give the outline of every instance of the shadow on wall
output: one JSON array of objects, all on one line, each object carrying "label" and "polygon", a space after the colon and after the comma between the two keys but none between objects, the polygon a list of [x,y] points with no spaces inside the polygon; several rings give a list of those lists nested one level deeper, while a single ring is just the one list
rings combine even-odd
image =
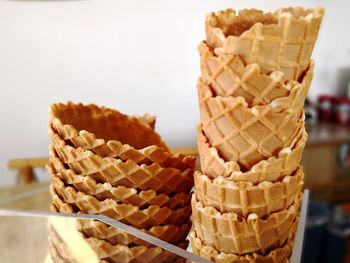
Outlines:
[{"label": "shadow on wall", "polygon": [[348,90],[347,92],[348,83],[350,83],[350,66],[345,66],[347,67],[341,67],[338,69],[336,77],[337,77],[337,84],[335,88],[336,94],[339,96],[348,96]]}]

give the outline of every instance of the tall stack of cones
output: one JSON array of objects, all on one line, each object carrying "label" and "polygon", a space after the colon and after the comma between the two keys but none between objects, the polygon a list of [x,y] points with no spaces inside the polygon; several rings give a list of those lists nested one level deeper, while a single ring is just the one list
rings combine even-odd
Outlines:
[{"label": "tall stack of cones", "polygon": [[[51,192],[52,196],[52,210],[57,212],[101,214],[125,223],[182,248],[187,248],[188,244],[186,238],[191,226],[191,207],[190,203],[191,197],[189,193],[193,186],[193,176],[196,158],[179,154],[173,155],[154,129],[155,120],[153,116],[131,117],[117,111],[93,105],[69,104],[53,104],[50,109],[50,115],[49,134],[52,141],[50,148],[50,163],[48,167],[52,178]],[[85,237],[88,243],[98,255],[100,259],[110,262],[170,262],[177,260],[176,256],[158,247],[152,246],[146,242],[100,222],[91,220],[80,220],[77,227]]]},{"label": "tall stack of cones", "polygon": [[314,63],[310,58],[319,30],[324,11],[322,8],[304,10],[303,8],[285,8],[272,13],[264,13],[258,10],[243,10],[238,13],[231,9],[208,15],[206,19],[206,40],[198,46],[201,59],[201,76],[198,81],[198,92],[201,122],[198,128],[198,144],[202,173],[195,172],[195,193],[192,197],[194,228],[190,235],[193,252],[215,262],[287,262],[291,254],[299,213],[301,194],[304,174],[300,161],[307,137],[305,130],[303,106],[312,79]]}]

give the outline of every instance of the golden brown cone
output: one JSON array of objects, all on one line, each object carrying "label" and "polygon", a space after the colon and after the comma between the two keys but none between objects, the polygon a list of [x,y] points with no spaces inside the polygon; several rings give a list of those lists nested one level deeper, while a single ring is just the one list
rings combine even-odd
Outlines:
[{"label": "golden brown cone", "polygon": [[182,171],[195,166],[195,157],[178,154],[174,155],[170,153],[167,147],[160,137],[154,130],[143,123],[155,122],[155,117],[147,115],[140,117],[127,116],[117,111],[108,109],[103,107],[100,108],[94,105],[86,105],[68,103],[67,105],[63,104],[52,104],[50,111],[50,117],[53,129],[65,140],[68,141],[76,147],[80,147],[86,150],[90,150],[98,155],[102,157],[111,157],[120,158],[123,160],[132,160],[139,164],[148,164],[157,163],[164,167],[174,167]]},{"label": "golden brown cone", "polygon": [[[147,263],[150,262],[170,262],[178,258],[178,256],[159,247],[155,247],[135,246],[130,248],[126,246],[120,245],[113,245],[107,241],[101,240],[94,238],[86,238],[86,240],[93,249],[98,255],[100,259],[104,259],[122,263],[131,262]],[[186,249],[188,245],[188,240],[178,245],[181,248]]]},{"label": "golden brown cone", "polygon": [[59,122],[63,125],[70,125],[74,128],[72,131],[77,131],[86,130],[96,135],[97,138],[101,138],[107,141],[110,140],[116,140],[121,141],[125,144],[133,145],[137,150],[152,145],[157,145],[165,150],[168,150],[167,145],[163,142],[161,138],[149,125],[135,117],[131,117],[114,110],[104,107],[99,107],[93,104],[85,105],[81,103],[75,103],[69,102],[65,104],[60,103],[52,104],[49,110],[51,123]]},{"label": "golden brown cone", "polygon": [[222,213],[213,207],[205,206],[197,200],[196,195],[193,193],[192,201],[193,223],[198,237],[208,245],[215,247],[218,250],[226,253],[243,254],[256,252],[265,253],[271,249],[282,246],[287,238],[294,221],[298,217],[300,202],[300,198],[296,200],[294,204],[287,209],[273,213],[265,218],[261,218],[254,214],[250,214],[245,219],[232,212],[226,213]]},{"label": "golden brown cone", "polygon": [[[96,253],[102,262],[110,262],[110,260],[113,262],[153,262],[153,260],[157,260],[157,262],[171,262],[178,257],[178,256],[158,247],[152,246],[154,247],[141,246],[143,245],[129,247],[124,245],[118,244],[114,245],[105,240],[101,240],[91,237],[85,238],[87,242]],[[49,226],[49,240],[50,250],[53,254],[52,255],[57,262],[77,262],[72,256],[70,252],[70,248],[59,238],[56,232],[52,226]],[[188,245],[188,241],[185,241],[177,245],[182,248],[186,249]]]},{"label": "golden brown cone", "polygon": [[167,207],[160,207],[156,205],[152,205],[144,209],[139,208],[138,206],[134,206],[130,204],[119,204],[110,198],[103,201],[100,201],[94,197],[77,191],[71,187],[66,187],[60,188],[52,184],[51,191],[52,196],[58,195],[60,200],[61,198],[64,203],[67,203],[75,207],[77,212],[78,211],[89,214],[100,214],[125,223],[129,224],[138,228],[147,228],[158,225],[173,224],[179,226],[187,222],[191,214],[191,209],[190,205],[174,210],[172,210]]},{"label": "golden brown cone", "polygon": [[[194,230],[189,234],[193,253],[209,260],[218,263],[246,263],[250,262],[255,263],[288,263],[293,248],[294,238],[290,237],[285,244],[280,247],[273,249],[269,253],[265,255],[257,253],[253,253],[244,255],[239,255],[231,253],[226,253],[219,251],[213,247],[205,244],[201,239],[197,237],[195,230]],[[297,224],[294,225],[293,233],[294,232]]]},{"label": "golden brown cone", "polygon": [[298,112],[298,109],[293,107],[287,107],[281,110],[272,103],[268,105],[249,107],[242,97],[211,97],[210,88],[200,80],[198,88],[200,95],[200,114],[204,132],[208,138],[211,145],[218,149],[220,156],[227,161],[236,161],[245,170],[249,170],[252,166],[260,161],[268,158],[279,152],[283,148],[291,144],[298,132],[304,126],[304,115],[302,111]]},{"label": "golden brown cone", "polygon": [[125,162],[119,159],[108,157],[103,158],[89,151],[82,150],[81,148],[74,148],[68,145],[49,127],[49,134],[52,140],[55,151],[63,163],[68,164],[71,169],[76,173],[83,175],[88,175],[97,181],[102,182],[107,182],[114,186],[123,186],[137,188],[144,190],[154,190],[158,193],[164,193],[166,194],[182,192],[187,193],[192,189],[193,183],[193,169],[188,169],[182,172],[174,168],[163,168],[154,162],[152,165],[139,165],[131,160]]},{"label": "golden brown cone", "polygon": [[286,176],[280,181],[274,182],[264,181],[256,185],[249,182],[234,182],[223,177],[212,179],[197,171],[194,176],[195,180],[195,186],[197,199],[206,206],[211,206],[217,209],[223,213],[229,212],[233,212],[240,216],[246,217],[250,214],[255,213],[258,217],[263,218],[270,215],[272,213],[286,209],[293,204],[296,199],[300,194],[303,184],[304,173],[301,165],[295,173],[296,174]]},{"label": "golden brown cone", "polygon": [[[113,244],[121,243],[126,245],[127,242],[131,242],[140,245],[144,245],[145,241],[136,238],[131,235],[126,234],[122,235],[121,231],[102,222],[91,220],[87,220],[83,219],[77,221],[77,226],[79,231],[83,232],[86,236],[98,238],[107,240]],[[188,233],[191,228],[191,221],[189,221],[180,226],[172,225],[153,226],[149,228],[145,229],[138,229],[149,234],[173,244],[178,244],[182,242],[186,239]],[[53,195],[53,201],[51,207],[51,211],[55,212],[68,213],[74,213],[72,206],[63,202],[58,195]]]},{"label": "golden brown cone", "polygon": [[[137,245],[149,246],[153,245],[145,241],[116,228],[108,225],[102,222],[93,220],[78,220],[78,230],[84,233],[88,237],[93,237],[109,241],[111,244],[132,245]],[[165,241],[175,245],[185,241],[187,235],[191,228],[191,221],[180,226],[172,225],[154,226],[148,229],[138,229],[140,230]]]},{"label": "golden brown cone", "polygon": [[165,206],[174,209],[183,207],[189,204],[191,199],[190,194],[182,193],[176,193],[173,197],[162,193],[158,194],[153,190],[139,191],[137,189],[120,186],[113,187],[110,183],[98,183],[92,178],[88,176],[83,176],[75,174],[71,169],[66,169],[57,157],[53,156],[54,153],[50,153],[50,164],[47,168],[52,176],[52,183],[56,184],[60,187],[64,186],[64,184],[73,186],[77,190],[86,194],[94,196],[99,200],[112,199],[120,203],[129,204],[141,207],[141,208],[150,205],[157,205],[161,207]]},{"label": "golden brown cone", "polygon": [[229,9],[209,14],[206,18],[206,35],[208,44],[214,49],[215,54],[219,55],[226,54],[236,54],[240,56],[246,64],[257,63],[260,65],[263,72],[268,74],[273,71],[280,71],[284,73],[284,80],[298,80],[308,65],[324,13],[324,8],[309,9],[305,10],[299,6],[295,8],[290,8],[280,9],[273,13],[263,13],[263,11],[254,9],[246,10],[241,10],[238,14],[234,9]]},{"label": "golden brown cone", "polygon": [[239,164],[233,161],[227,162],[221,158],[216,148],[211,146],[202,129],[201,125],[199,125],[197,138],[198,140],[198,147],[202,172],[209,177],[214,178],[221,176],[227,177],[227,179],[237,182],[243,181],[255,184],[265,181],[277,181],[282,179],[286,175],[292,174],[297,168],[301,159],[307,138],[307,134],[304,128],[300,129],[298,134],[293,142],[288,147],[284,148],[274,156],[272,156],[265,160],[261,161],[253,166],[247,172],[242,172]]},{"label": "golden brown cone", "polygon": [[266,105],[279,98],[280,98],[279,105],[283,97],[283,107],[290,107],[285,104],[291,104],[295,101],[298,101],[299,105],[293,105],[294,108],[300,108],[303,104],[313,76],[314,64],[312,60],[301,78],[302,82],[292,81],[284,82],[282,80],[283,72],[274,71],[268,75],[261,73],[259,64],[253,64],[245,65],[238,55],[228,55],[216,56],[210,49],[204,41],[199,46],[201,61],[202,81],[210,87],[213,96],[226,96],[243,97],[250,107],[256,105]]},{"label": "golden brown cone", "polygon": [[50,192],[52,201],[50,208],[50,209],[52,212],[69,213],[79,213],[79,211],[71,206],[71,205],[64,202],[61,199],[57,194],[52,191],[52,187]]}]

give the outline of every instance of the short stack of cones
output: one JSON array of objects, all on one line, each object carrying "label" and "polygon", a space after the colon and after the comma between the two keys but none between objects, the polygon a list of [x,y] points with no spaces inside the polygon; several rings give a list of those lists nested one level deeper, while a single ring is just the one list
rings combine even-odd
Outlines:
[{"label": "short stack of cones", "polygon": [[310,58],[319,30],[324,11],[322,8],[304,10],[303,8],[285,8],[272,13],[264,13],[258,10],[244,10],[237,12],[231,9],[208,15],[206,19],[206,39],[198,47],[201,59],[201,76],[198,81],[198,92],[201,122],[198,128],[198,145],[202,172],[195,172],[195,193],[192,197],[194,228],[190,235],[191,242],[194,253],[216,262],[289,262],[298,221],[304,173],[300,161],[307,137],[305,129],[303,106],[312,79],[314,63]]},{"label": "short stack of cones", "polygon": [[[160,137],[154,130],[155,118],[147,115],[141,117],[127,116],[117,111],[93,105],[88,105],[68,103],[51,105],[50,114],[49,134],[52,141],[50,148],[50,163],[48,167],[52,178],[51,192],[52,196],[52,210],[57,212],[101,214],[135,227],[156,237],[186,249],[188,245],[186,238],[191,227],[190,215],[191,217],[190,192],[193,186],[193,175],[195,167],[195,158],[179,154],[173,155]],[[178,259],[175,255],[98,221],[88,220],[79,220],[78,225],[79,231],[85,235],[87,241],[101,259],[110,262],[171,262]]]}]

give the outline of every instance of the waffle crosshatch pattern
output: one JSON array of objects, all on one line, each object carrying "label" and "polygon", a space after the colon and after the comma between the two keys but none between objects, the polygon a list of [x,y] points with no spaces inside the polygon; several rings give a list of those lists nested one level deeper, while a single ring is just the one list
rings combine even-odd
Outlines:
[{"label": "waffle crosshatch pattern", "polygon": [[240,170],[240,166],[237,162],[231,161],[228,162],[221,158],[216,148],[211,146],[200,125],[197,134],[199,152],[202,172],[212,179],[221,176],[226,177],[234,182],[250,182],[254,184],[257,184],[264,181],[272,181],[272,182],[280,180],[286,175],[290,175],[296,170],[299,165],[304,147],[307,139],[307,134],[304,129],[301,129],[293,142],[287,147],[282,149],[278,154],[260,162],[253,166],[250,170],[243,172]]},{"label": "waffle crosshatch pattern", "polygon": [[222,213],[218,210],[209,206],[204,206],[200,201],[199,203],[194,193],[192,200],[192,210],[195,223],[194,227],[197,236],[207,244],[215,247],[219,250],[226,253],[243,254],[257,252],[265,254],[269,249],[282,246],[288,238],[289,231],[298,215],[299,205],[299,197],[294,204],[286,209],[273,213],[267,217],[261,218],[254,214],[250,214],[246,217],[242,218],[234,212]]},{"label": "waffle crosshatch pattern", "polygon": [[[55,104],[50,107],[50,121],[48,130],[52,143],[50,147],[50,161],[47,167],[51,175],[51,193],[52,199],[51,210],[55,212],[100,214],[120,221],[181,248],[186,249],[188,245],[186,238],[191,228],[191,191],[194,181],[193,177],[196,157],[171,153],[166,145],[155,131],[155,117],[148,115],[140,116],[129,116],[108,108],[69,102],[65,104]],[[101,262],[185,262],[185,259],[103,223],[92,220],[80,220],[76,226]],[[64,260],[57,249],[58,244],[51,244],[50,250],[51,258],[57,261]]]},{"label": "waffle crosshatch pattern", "polygon": [[222,177],[211,179],[207,176],[198,172],[196,172],[194,176],[195,180],[196,194],[198,200],[206,206],[212,206],[223,212],[233,212],[240,216],[245,217],[252,213],[256,214],[260,217],[264,217],[270,215],[271,213],[286,209],[291,205],[292,205],[301,192],[304,178],[302,168],[301,166],[294,174],[285,176],[282,181],[273,182],[265,181],[257,185],[255,185],[250,182],[234,182],[228,179]]},{"label": "waffle crosshatch pattern", "polygon": [[212,145],[218,149],[222,157],[229,161],[237,161],[240,165],[246,169],[250,169],[255,164],[273,155],[291,143],[300,128],[304,126],[302,116],[298,115],[288,109],[281,111],[275,111],[271,105],[257,106],[250,109],[242,97],[210,97],[206,95],[209,87],[200,80],[198,86],[200,101],[200,106],[201,120],[204,131]]},{"label": "waffle crosshatch pattern", "polygon": [[65,144],[63,140],[49,128],[49,133],[53,142],[53,146],[57,154],[63,163],[67,164],[75,173],[88,175],[97,181],[103,182],[107,182],[114,186],[123,185],[121,186],[131,187],[135,186],[143,190],[153,189],[158,193],[162,193],[169,194],[175,192],[183,192],[187,193],[192,189],[193,183],[193,169],[188,169],[182,172],[175,168],[164,168],[155,163],[151,165],[138,165],[132,160],[124,161],[110,157],[102,157],[91,152],[83,150],[79,148],[75,148]]},{"label": "waffle crosshatch pattern", "polygon": [[[150,246],[149,243],[114,227],[109,226],[102,222],[91,220],[78,220],[78,229],[82,232],[88,236],[93,237],[100,239],[106,240],[113,244],[132,245],[139,245]],[[170,225],[154,226],[148,229],[138,229],[158,238],[166,241],[175,245],[181,243],[185,241],[189,231],[191,228],[191,221],[180,226]]]},{"label": "waffle crosshatch pattern", "polygon": [[[206,17],[206,26],[207,40],[209,45],[213,47],[217,55],[230,54],[238,54],[247,64],[258,63],[261,67],[264,73],[267,73],[278,70],[284,73],[284,80],[298,80],[308,66],[324,13],[323,8],[318,8],[305,10],[301,8],[286,8],[278,10],[272,14],[264,14],[259,10],[247,10],[241,13],[236,13],[232,8],[218,13],[219,14],[212,13]],[[228,28],[243,21],[255,16],[265,16],[271,17],[271,21],[265,24],[258,21],[239,35],[230,35],[226,36],[227,32],[221,29],[222,24]],[[213,39],[220,40],[215,42],[211,41]]]},{"label": "waffle crosshatch pattern", "polygon": [[268,13],[255,9],[245,9],[238,12],[229,9],[209,14],[205,21],[206,39],[199,44],[198,49],[200,55],[201,75],[198,80],[197,87],[201,122],[197,129],[197,138],[201,167],[201,172],[195,172],[195,192],[192,198],[192,207],[194,228],[190,235],[193,253],[216,262],[289,262],[299,216],[300,198],[305,177],[300,162],[307,138],[303,107],[313,76],[314,63],[311,59],[312,50],[316,40],[324,12],[323,8],[305,9],[297,7],[280,9],[274,12]]},{"label": "waffle crosshatch pattern", "polygon": [[52,181],[53,185],[59,188],[65,187],[65,185],[71,185],[72,188],[95,197],[99,200],[112,199],[119,203],[130,204],[141,207],[145,207],[151,205],[157,205],[161,207],[166,206],[173,209],[184,207],[190,203],[190,194],[182,193],[182,192],[174,194],[174,196],[169,196],[162,193],[158,194],[153,190],[138,191],[134,188],[119,186],[114,187],[108,183],[97,183],[95,180],[88,176],[81,176],[77,175],[71,170],[67,169],[56,172],[50,165],[48,168],[51,174]]}]

